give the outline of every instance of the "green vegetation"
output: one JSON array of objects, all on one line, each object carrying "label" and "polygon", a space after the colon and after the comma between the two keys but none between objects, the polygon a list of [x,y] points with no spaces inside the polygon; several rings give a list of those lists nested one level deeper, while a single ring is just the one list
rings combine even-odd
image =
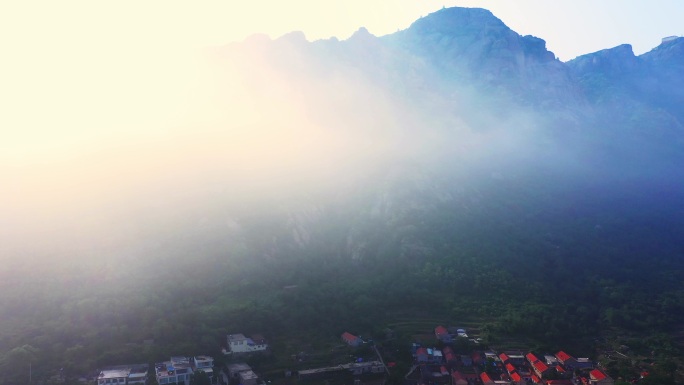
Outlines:
[{"label": "green vegetation", "polygon": [[[356,260],[341,253],[344,235],[331,230],[306,247],[279,245],[277,255],[258,252],[268,246],[256,235],[226,258],[216,250],[187,252],[192,264],[173,259],[146,260],[113,267],[110,262],[96,262],[79,270],[55,267],[2,273],[5,287],[0,296],[3,323],[0,329],[0,384],[26,382],[31,364],[34,378],[48,378],[62,368],[67,377],[86,375],[100,366],[163,360],[172,355],[210,354],[220,359],[227,332],[261,333],[272,340],[274,355],[253,365],[270,369],[269,376],[346,359],[335,352],[341,332],[349,331],[382,341],[388,327],[396,334],[395,351],[404,351],[408,342],[430,334],[434,325],[455,323],[477,331],[485,343],[500,347],[526,347],[543,352],[564,349],[580,356],[599,357],[597,341],[618,336],[642,359],[654,361],[653,378],[674,380],[681,355],[680,346],[669,337],[681,331],[684,313],[683,267],[672,226],[680,226],[671,216],[661,215],[669,202],[658,202],[632,211],[624,201],[615,206],[601,199],[581,202],[585,197],[566,195],[562,204],[551,188],[534,198],[522,197],[523,191],[508,188],[505,195],[491,192],[478,198],[489,203],[466,211],[451,202],[434,204],[432,209],[405,213],[366,231],[363,238],[365,253]],[[606,362],[612,374],[627,374],[635,365]],[[297,365],[290,356],[303,352],[309,353],[307,360]],[[400,367],[406,369],[406,361],[396,352]]]}]

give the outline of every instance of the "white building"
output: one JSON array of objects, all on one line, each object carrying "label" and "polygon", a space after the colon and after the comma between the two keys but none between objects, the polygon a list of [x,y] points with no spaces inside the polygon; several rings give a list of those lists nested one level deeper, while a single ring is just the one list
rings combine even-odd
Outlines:
[{"label": "white building", "polygon": [[189,359],[185,357],[172,357],[170,361],[155,364],[155,372],[158,384],[162,385],[167,384],[189,385],[191,376],[193,372]]},{"label": "white building", "polygon": [[99,373],[97,381],[98,385],[125,385],[128,377],[130,373],[130,368],[123,368],[119,369],[111,369],[103,370]]},{"label": "white building", "polygon": [[147,380],[148,365],[140,365],[135,367],[132,367],[130,372],[128,376],[127,385],[144,385]]},{"label": "white building", "polygon": [[100,385],[141,385],[145,384],[147,377],[148,365],[142,364],[135,365],[125,365],[112,367],[101,370],[98,375],[97,384]]},{"label": "white building", "polygon": [[253,338],[248,338],[241,334],[231,334],[227,336],[228,348],[231,353],[244,353],[259,352],[264,351],[268,349],[268,345],[264,339],[260,336]]},{"label": "white building", "polygon": [[194,370],[198,370],[202,371],[206,373],[210,379],[212,383],[214,383],[213,362],[213,358],[209,356],[195,356],[192,360],[192,366]]}]

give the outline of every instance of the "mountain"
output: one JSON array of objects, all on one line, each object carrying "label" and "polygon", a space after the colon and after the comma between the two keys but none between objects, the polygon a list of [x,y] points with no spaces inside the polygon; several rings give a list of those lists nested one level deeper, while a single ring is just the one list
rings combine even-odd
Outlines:
[{"label": "mountain", "polygon": [[[684,207],[681,163],[684,159],[684,38],[669,41],[638,57],[627,44],[560,62],[539,37],[519,35],[486,9],[446,8],[419,19],[402,32],[376,37],[362,27],[347,40],[329,39],[310,42],[298,31],[273,40],[261,35],[208,51],[197,97],[201,119],[177,142],[144,149],[162,175],[145,181],[139,192],[119,195],[102,219],[74,227],[79,217],[93,218],[89,206],[73,211],[35,236],[41,242],[23,242],[21,237],[5,236],[2,251],[11,255],[0,274],[8,289],[0,293],[0,383],[21,383],[27,362],[43,362],[36,375],[48,377],[61,367],[74,376],[104,365],[160,360],[172,354],[211,353],[225,333],[241,330],[324,339],[352,327],[373,332],[398,319],[429,317],[458,321],[469,318],[482,323],[488,342],[504,344],[511,336],[547,352],[571,346],[588,355],[597,355],[596,340],[620,335],[643,356],[658,360],[680,357],[679,346],[668,339],[684,321]],[[154,339],[152,348],[140,342]]]}]

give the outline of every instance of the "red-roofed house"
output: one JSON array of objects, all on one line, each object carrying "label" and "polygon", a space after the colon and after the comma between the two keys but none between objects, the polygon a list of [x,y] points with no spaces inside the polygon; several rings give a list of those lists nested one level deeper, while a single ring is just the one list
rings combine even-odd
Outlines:
[{"label": "red-roofed house", "polygon": [[427,362],[429,357],[428,354],[427,349],[423,347],[416,349],[416,361],[420,363],[423,362]]},{"label": "red-roofed house", "polygon": [[482,372],[480,375],[480,378],[485,385],[490,384],[494,384],[494,382],[486,372]]},{"label": "red-roofed house", "polygon": [[501,353],[499,356],[500,359],[502,363],[506,363],[509,359],[508,355],[504,354],[506,353]]},{"label": "red-roofed house", "polygon": [[559,365],[558,364],[555,368],[557,372],[561,374],[566,372],[564,368]]},{"label": "red-roofed house", "polygon": [[562,364],[567,367],[575,367],[577,362],[576,359],[563,351],[559,351],[559,352],[555,354],[556,357],[561,363]]},{"label": "red-roofed house", "polygon": [[516,384],[521,385],[526,385],[526,381],[516,372],[511,372],[513,373],[510,373],[511,380]]},{"label": "red-roofed house", "polygon": [[344,332],[341,337],[343,341],[349,345],[350,346],[356,347],[360,346],[363,342],[360,338],[351,334],[347,332]]},{"label": "red-roofed house", "polygon": [[507,363],[505,366],[505,367],[509,374],[515,371],[516,371],[516,369],[511,363]]},{"label": "red-roofed house", "polygon": [[537,384],[541,383],[541,379],[535,374],[532,374],[531,377],[532,381],[536,384]]},{"label": "red-roofed house", "polygon": [[440,325],[435,328],[434,332],[437,339],[445,343],[451,343],[452,341],[451,336],[448,331],[445,327]]},{"label": "red-roofed house", "polygon": [[590,374],[589,383],[592,385],[614,385],[614,380],[602,371],[598,369],[593,369],[595,370],[590,371],[589,376]]},{"label": "red-roofed house", "polygon": [[538,360],[538,361],[534,362],[532,366],[532,367],[535,372],[540,378],[544,378],[544,375],[548,372],[550,368],[543,362]]},{"label": "red-roofed house", "polygon": [[454,371],[451,376],[452,378],[452,385],[467,385],[468,383],[467,379],[459,372],[458,371]]},{"label": "red-roofed house", "polygon": [[540,360],[534,355],[534,354],[530,352],[525,356],[530,364],[531,365],[535,364],[533,363]]}]

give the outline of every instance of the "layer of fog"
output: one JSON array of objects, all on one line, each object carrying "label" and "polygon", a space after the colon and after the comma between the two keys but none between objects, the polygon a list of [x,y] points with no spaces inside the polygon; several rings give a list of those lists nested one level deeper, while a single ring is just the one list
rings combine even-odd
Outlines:
[{"label": "layer of fog", "polygon": [[[28,145],[24,155],[5,156],[2,169],[5,185],[0,202],[0,254],[6,267],[15,262],[41,264],[49,260],[77,264],[88,262],[142,260],[169,241],[182,243],[187,237],[192,245],[224,239],[222,247],[230,248],[230,237],[240,226],[240,218],[297,205],[324,205],[357,193],[393,173],[420,173],[445,176],[456,184],[475,178],[514,178],[519,171],[542,164],[566,173],[580,173],[590,167],[551,140],[543,124],[529,111],[510,112],[502,119],[489,111],[468,111],[479,118],[479,127],[471,127],[443,97],[424,90],[420,100],[405,91],[413,88],[392,89],[352,64],[323,60],[282,42],[252,41],[207,52],[181,66],[172,64],[176,57],[156,61],[163,76],[156,75],[151,65],[143,75],[120,84],[105,83],[105,88],[91,87],[85,108],[69,108],[69,116],[47,120],[33,119],[33,133],[48,136],[47,142],[35,137],[36,147]],[[464,86],[457,98],[472,100],[486,97]],[[80,85],[106,78],[108,73],[93,70]],[[45,104],[36,104],[36,115],[49,103],[59,104],[61,90],[50,90],[55,96]],[[74,139],[68,146],[49,146],[63,137]],[[59,82],[60,87],[69,88],[69,82]]]}]

